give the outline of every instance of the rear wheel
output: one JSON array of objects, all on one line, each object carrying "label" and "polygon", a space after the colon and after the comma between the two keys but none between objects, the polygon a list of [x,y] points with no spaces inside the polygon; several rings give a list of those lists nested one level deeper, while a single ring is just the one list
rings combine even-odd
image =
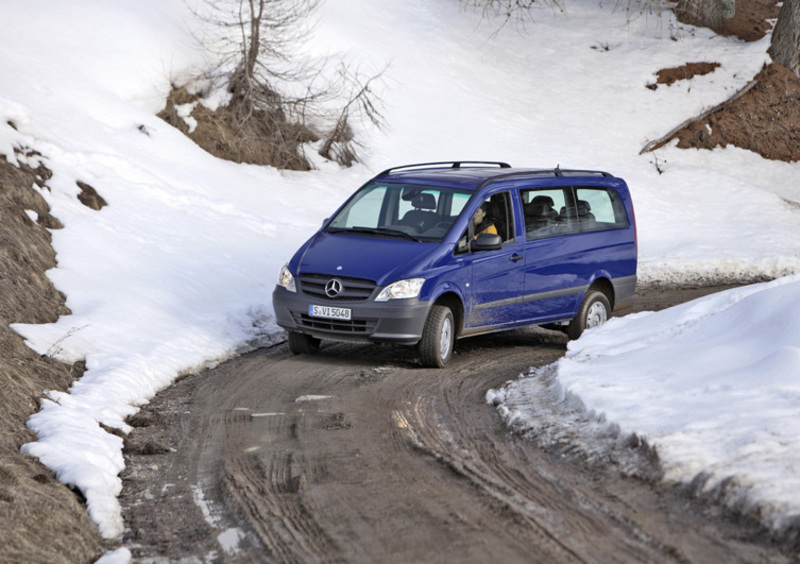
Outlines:
[{"label": "rear wheel", "polygon": [[321,340],[302,333],[292,332],[288,332],[288,344],[291,352],[296,355],[301,354],[312,354],[318,352]]},{"label": "rear wheel", "polygon": [[595,290],[587,293],[585,296],[577,316],[571,320],[567,329],[567,334],[571,340],[577,340],[585,330],[598,326],[606,322],[611,314],[611,309],[609,301],[605,294],[599,291]]},{"label": "rear wheel", "polygon": [[445,366],[452,356],[455,339],[455,326],[452,312],[448,307],[440,305],[434,305],[431,310],[426,321],[419,347],[421,362],[424,367],[441,368]]}]

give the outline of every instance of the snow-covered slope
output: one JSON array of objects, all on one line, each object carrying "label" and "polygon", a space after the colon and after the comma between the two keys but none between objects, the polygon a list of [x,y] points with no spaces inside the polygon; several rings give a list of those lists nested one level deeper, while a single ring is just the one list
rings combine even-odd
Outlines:
[{"label": "snow-covered slope", "polygon": [[[0,93],[0,153],[14,161],[13,147],[33,148],[54,175],[43,194],[66,228],[53,232],[59,267],[50,273],[73,313],[48,326],[15,326],[35,350],[69,360],[86,359],[88,371],[68,394],[51,393],[30,423],[40,440],[24,447],[85,493],[90,513],[108,538],[123,531],[116,496],[120,489],[121,440],[102,431],[97,422],[125,429],[124,418],[180,374],[223,359],[276,334],[269,299],[278,268],[339,202],[374,172],[390,165],[446,159],[494,159],[522,166],[555,166],[605,169],[625,178],[633,190],[639,227],[642,280],[680,281],[761,275],[776,276],[800,271],[800,212],[782,198],[800,202],[798,165],[767,161],[743,150],[685,151],[669,148],[640,157],[640,147],[690,116],[727,98],[753,76],[766,59],[767,40],[750,44],[677,25],[669,14],[628,20],[605,2],[571,2],[564,14],[541,10],[524,33],[484,21],[455,1],[336,0],[323,3],[307,53],[339,55],[367,73],[385,68],[382,108],[388,125],[383,133],[362,125],[359,134],[368,147],[364,164],[345,170],[321,161],[317,172],[291,173],[219,161],[155,117],[172,83],[183,84],[209,57],[193,43],[200,25],[183,0],[88,0],[68,8],[56,3],[4,3]],[[644,87],[661,68],[701,59],[722,64],[713,74],[652,91]],[[99,212],[78,203],[78,179],[91,184],[109,204]]]}]

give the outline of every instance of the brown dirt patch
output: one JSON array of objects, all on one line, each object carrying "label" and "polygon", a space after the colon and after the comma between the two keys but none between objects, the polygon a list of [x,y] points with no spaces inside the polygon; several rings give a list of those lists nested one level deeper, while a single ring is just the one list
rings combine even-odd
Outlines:
[{"label": "brown dirt patch", "polygon": [[775,0],[736,0],[735,17],[725,21],[722,27],[714,31],[724,36],[734,36],[749,42],[756,41],[764,37],[772,27],[770,20],[775,20],[778,16],[780,9],[780,3]]},{"label": "brown dirt patch", "polygon": [[[721,24],[712,30],[723,36],[733,36],[748,42],[756,41],[764,37],[772,29],[772,20],[777,19],[780,9],[780,0],[736,0],[734,17],[725,20],[720,14]],[[689,8],[689,12],[675,9],[678,20],[686,24],[700,26],[704,25]],[[677,8],[678,0],[668,0],[675,3]]]},{"label": "brown dirt patch", "polygon": [[107,203],[97,192],[93,186],[79,180],[77,184],[81,191],[78,195],[78,200],[83,204],[91,209],[98,211],[107,205]]},{"label": "brown dirt patch", "polygon": [[782,65],[772,64],[767,66],[742,90],[726,102],[699,116],[688,120],[662,138],[648,145],[645,150],[655,150],[677,138],[679,148],[711,149],[730,145],[753,151],[769,159],[791,162],[800,160],[800,79]]},{"label": "brown dirt patch", "polygon": [[712,148],[729,144],[756,152],[766,158],[791,162],[800,160],[800,79],[782,65],[772,64],[762,70],[754,79],[750,87],[742,96],[723,105],[703,118],[689,124],[675,134],[680,148]]},{"label": "brown dirt patch", "polygon": [[[689,119],[661,138],[648,143],[642,152],[655,150],[676,139],[680,148],[709,149],[731,145],[755,152],[769,159],[793,162],[800,160],[800,79],[785,67],[771,63],[760,71],[748,85],[722,104],[698,116]],[[780,5],[774,0],[737,0],[735,17],[725,21],[724,25],[715,31],[722,35],[734,36],[746,41],[755,41],[762,38],[771,28],[780,11]],[[658,83],[669,84],[714,70],[719,65],[706,63],[688,63],[680,67],[657,71]],[[648,88],[655,89],[658,85],[652,84]]]},{"label": "brown dirt patch", "polygon": [[682,66],[659,70],[656,74],[657,78],[656,83],[669,86],[680,80],[687,80],[697,76],[708,74],[720,67],[720,63],[700,62],[695,63],[687,63]]},{"label": "brown dirt patch", "polygon": [[[0,562],[92,562],[103,553],[102,541],[79,496],[57,481],[52,471],[19,450],[23,444],[37,439],[25,425],[27,419],[38,410],[42,392],[49,389],[64,390],[84,371],[81,365],[69,366],[38,355],[24,344],[23,339],[8,327],[13,323],[48,323],[68,313],[63,295],[56,290],[44,272],[57,264],[48,229],[60,228],[61,224],[50,214],[48,205],[32,185],[44,186],[51,173],[43,166],[33,169],[28,166],[14,167],[0,154],[0,390],[0,537]],[[24,210],[33,210],[37,216],[35,222]]]}]

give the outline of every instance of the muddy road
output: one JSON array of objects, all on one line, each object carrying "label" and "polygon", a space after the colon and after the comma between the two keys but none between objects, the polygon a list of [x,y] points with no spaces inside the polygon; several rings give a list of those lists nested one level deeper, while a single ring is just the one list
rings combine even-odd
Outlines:
[{"label": "muddy road", "polygon": [[[324,343],[319,355],[293,357],[285,345],[263,349],[175,383],[130,421],[137,428],[128,436],[122,501],[126,530],[120,545],[129,548],[137,561],[268,562],[784,562],[794,559],[761,541],[757,530],[728,519],[671,489],[621,477],[612,471],[536,447],[534,443],[511,434],[485,399],[485,393],[535,366],[552,363],[565,353],[566,339],[558,333],[536,329],[460,341],[450,365],[445,370],[420,369],[412,352],[403,347]],[[638,309],[660,309],[717,289],[644,291],[637,302]]]}]

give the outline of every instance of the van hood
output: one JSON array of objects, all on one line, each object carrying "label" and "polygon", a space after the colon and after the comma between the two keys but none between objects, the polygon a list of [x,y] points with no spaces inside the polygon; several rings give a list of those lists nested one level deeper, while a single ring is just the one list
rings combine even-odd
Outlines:
[{"label": "van hood", "polygon": [[419,271],[420,263],[440,245],[436,244],[358,235],[328,234],[320,232],[310,242],[299,260],[298,274],[325,274],[374,280],[378,286],[384,286],[397,280],[412,277]]}]

